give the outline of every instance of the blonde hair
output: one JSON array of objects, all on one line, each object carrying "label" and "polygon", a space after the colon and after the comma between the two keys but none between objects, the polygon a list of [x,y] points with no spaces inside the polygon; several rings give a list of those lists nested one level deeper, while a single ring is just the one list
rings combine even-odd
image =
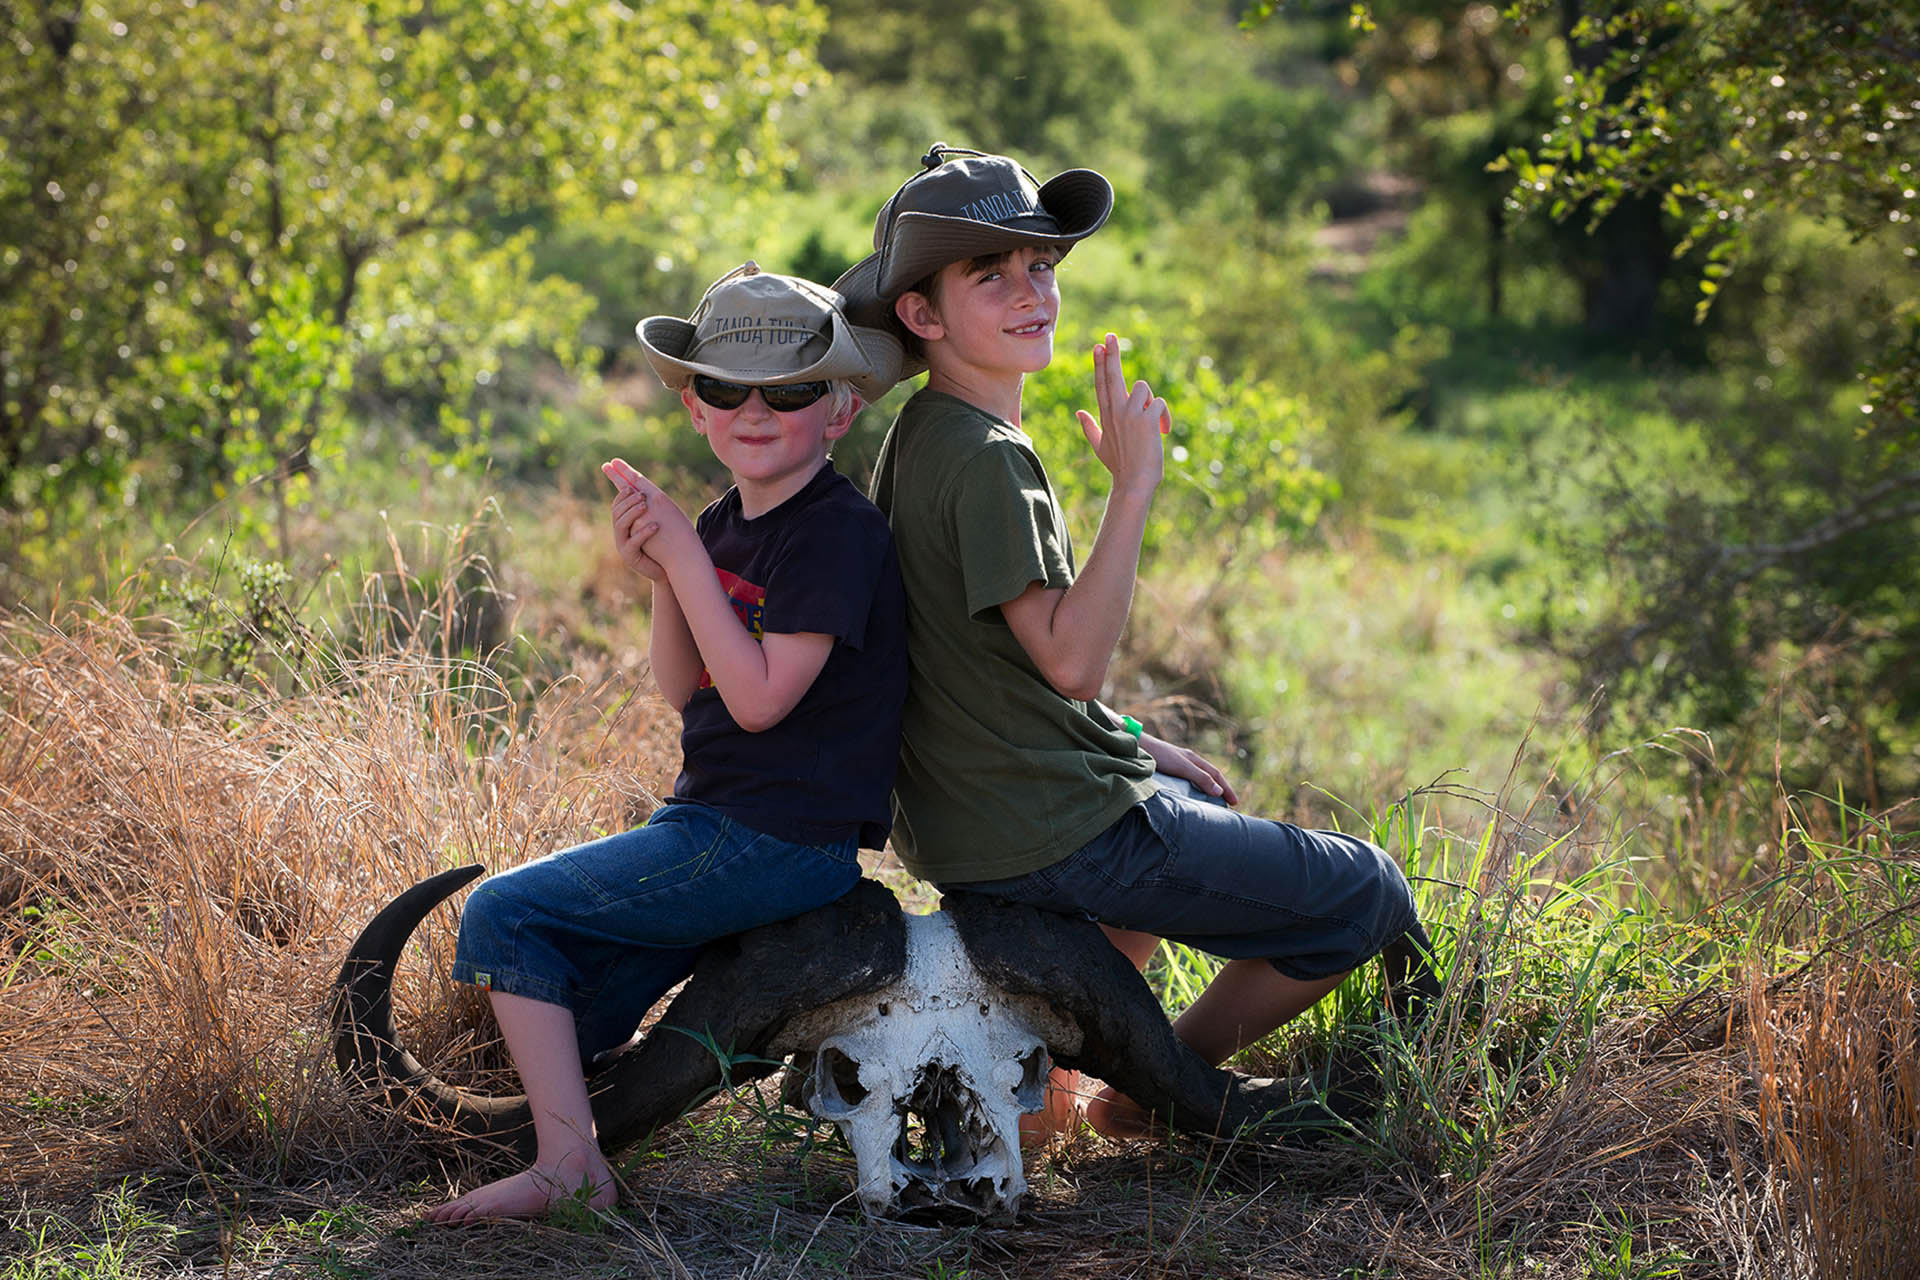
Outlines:
[{"label": "blonde hair", "polygon": [[843,416],[849,415],[858,399],[858,393],[849,380],[844,378],[829,379],[828,408],[827,419],[832,422]]}]

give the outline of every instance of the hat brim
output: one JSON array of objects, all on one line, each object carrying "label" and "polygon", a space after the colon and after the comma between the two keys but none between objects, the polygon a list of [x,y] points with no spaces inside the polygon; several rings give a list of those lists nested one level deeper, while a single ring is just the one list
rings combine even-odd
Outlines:
[{"label": "hat brim", "polygon": [[[1105,177],[1093,170],[1075,169],[1058,174],[1038,189],[1038,203],[1058,228],[1046,231],[1000,225],[974,219],[919,212],[901,213],[894,221],[885,253],[877,251],[845,271],[831,287],[846,299],[845,313],[853,324],[896,331],[900,328],[893,305],[898,297],[922,279],[948,264],[1037,244],[1059,244],[1064,249],[1099,230],[1111,214],[1114,191]],[[900,376],[912,377],[926,368],[925,360],[908,355]]]},{"label": "hat brim", "polygon": [[[878,290],[879,258],[877,252],[858,262],[835,281],[832,287],[846,299],[845,312],[857,325],[905,336],[907,331],[894,310],[894,299],[881,297]],[[916,354],[901,341],[902,353],[900,379],[915,377],[929,368],[923,355]]]},{"label": "hat brim", "polygon": [[924,212],[903,212],[895,219],[877,282],[879,294],[890,301],[921,279],[952,262],[1005,252],[1034,243],[1070,245],[1098,231],[1110,214],[1114,197],[1110,183],[1096,171],[1082,169],[1063,172],[1038,188],[1038,205],[1056,226],[1051,230],[992,223],[970,218]]},{"label": "hat brim", "polygon": [[828,351],[818,360],[802,369],[775,373],[736,369],[684,358],[695,342],[697,328],[691,321],[671,316],[649,316],[635,327],[649,365],[667,388],[680,391],[698,374],[747,385],[768,385],[792,382],[845,378],[868,404],[878,401],[901,379],[905,356],[903,345],[892,334],[834,316],[828,321],[832,332]]},{"label": "hat brim", "polygon": [[854,324],[874,328],[898,328],[898,322],[892,307],[893,299],[881,297],[878,283],[880,259],[876,252],[856,263],[830,285],[846,299],[845,312]]}]

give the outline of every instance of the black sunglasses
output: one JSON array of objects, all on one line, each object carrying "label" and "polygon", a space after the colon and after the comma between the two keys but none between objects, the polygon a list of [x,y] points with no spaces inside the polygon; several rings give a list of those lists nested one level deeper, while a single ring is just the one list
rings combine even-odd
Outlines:
[{"label": "black sunglasses", "polygon": [[744,385],[697,374],[692,379],[694,392],[700,400],[712,407],[724,410],[736,409],[745,403],[752,391],[759,390],[767,407],[774,412],[794,412],[808,407],[827,395],[830,389],[830,383],[824,380],[764,385]]}]

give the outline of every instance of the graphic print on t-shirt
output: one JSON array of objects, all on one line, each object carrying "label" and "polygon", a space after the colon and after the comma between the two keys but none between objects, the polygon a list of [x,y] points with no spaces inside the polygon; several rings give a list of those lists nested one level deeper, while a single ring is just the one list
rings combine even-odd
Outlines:
[{"label": "graphic print on t-shirt", "polygon": [[[727,570],[716,567],[716,573],[734,611],[755,641],[763,637],[766,600],[766,588],[754,584]],[[711,676],[703,664],[697,688],[704,689],[713,687]]]}]

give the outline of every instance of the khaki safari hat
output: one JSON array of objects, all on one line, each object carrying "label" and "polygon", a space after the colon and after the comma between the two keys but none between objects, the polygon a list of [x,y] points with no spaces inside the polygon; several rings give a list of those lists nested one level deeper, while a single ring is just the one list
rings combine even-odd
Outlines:
[{"label": "khaki safari hat", "polygon": [[679,391],[697,374],[748,385],[846,378],[868,404],[876,401],[899,381],[905,353],[893,334],[851,323],[844,312],[845,300],[838,292],[803,279],[764,271],[751,260],[720,277],[708,289],[690,319],[656,315],[640,321],[636,330],[652,369],[668,388]]},{"label": "khaki safari hat", "polygon": [[[906,181],[878,212],[874,235],[875,252],[845,272],[833,287],[847,298],[847,314],[862,325],[893,325],[893,302],[915,283],[949,263],[1007,251],[1038,242],[1068,246],[1100,229],[1111,212],[1114,191],[1105,177],[1089,169],[1066,170],[1042,184],[1011,158],[935,143],[922,159],[923,170]],[[908,374],[925,366],[914,360]]]}]

